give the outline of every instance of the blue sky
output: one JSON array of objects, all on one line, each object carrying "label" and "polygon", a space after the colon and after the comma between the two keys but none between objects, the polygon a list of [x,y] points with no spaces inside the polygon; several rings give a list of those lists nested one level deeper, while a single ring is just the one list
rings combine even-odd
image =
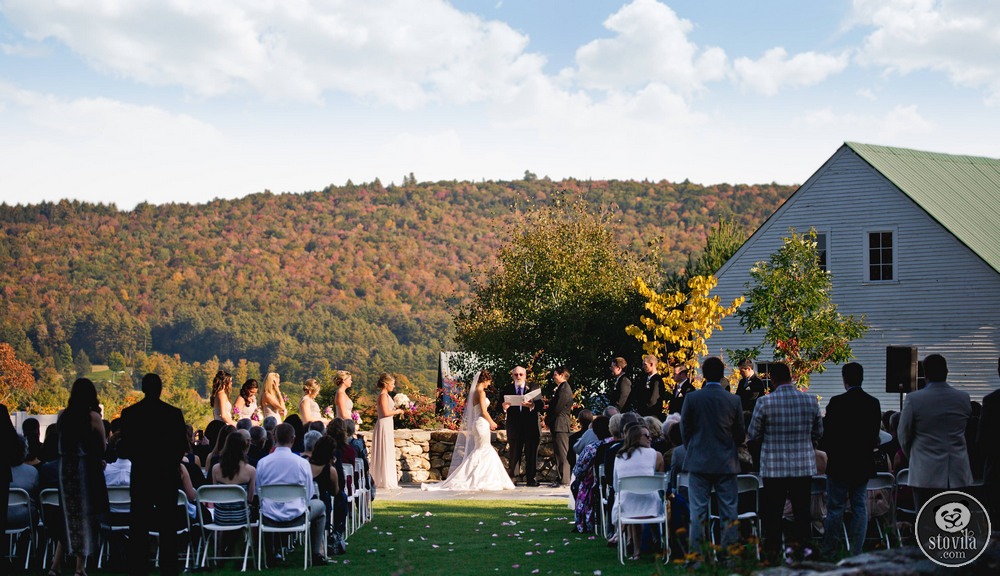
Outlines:
[{"label": "blue sky", "polygon": [[0,202],[25,203],[72,198],[132,208],[137,202],[202,202],[265,190],[299,192],[352,181],[400,182],[411,171],[419,180],[515,179],[527,170],[552,177],[691,180],[702,183],[802,183],[846,140],[961,154],[1000,157],[1000,3],[984,0],[754,0],[530,0],[423,0],[251,2],[231,0],[105,0],[99,3],[46,0],[0,0]]}]

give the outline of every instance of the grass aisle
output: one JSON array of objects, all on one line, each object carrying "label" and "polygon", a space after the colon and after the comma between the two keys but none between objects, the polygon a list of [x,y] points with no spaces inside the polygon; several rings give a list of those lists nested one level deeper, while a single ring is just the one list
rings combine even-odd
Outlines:
[{"label": "grass aisle", "polygon": [[414,501],[376,501],[375,519],[349,538],[348,554],[335,559],[339,565],[347,564],[353,574],[445,574],[449,575],[522,574],[595,575],[608,576],[620,574],[656,574],[657,566],[652,556],[620,566],[616,551],[592,536],[571,533],[572,512],[566,507],[566,500],[506,500],[462,500]]}]

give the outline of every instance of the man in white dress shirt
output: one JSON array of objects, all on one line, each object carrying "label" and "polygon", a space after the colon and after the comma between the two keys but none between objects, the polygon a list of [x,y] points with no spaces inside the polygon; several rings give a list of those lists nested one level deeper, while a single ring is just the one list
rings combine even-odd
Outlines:
[{"label": "man in white dress shirt", "polygon": [[308,502],[294,501],[279,503],[264,501],[261,507],[261,514],[268,519],[278,522],[288,522],[300,518],[303,514],[308,513],[310,522],[312,559],[313,564],[327,564],[324,529],[325,525],[325,507],[320,500],[314,499],[315,493],[313,479],[310,466],[307,460],[292,452],[291,447],[295,440],[295,430],[290,424],[281,423],[275,429],[276,447],[274,451],[260,460],[257,467],[257,482],[258,494],[261,486],[281,484],[291,484],[305,486]]}]

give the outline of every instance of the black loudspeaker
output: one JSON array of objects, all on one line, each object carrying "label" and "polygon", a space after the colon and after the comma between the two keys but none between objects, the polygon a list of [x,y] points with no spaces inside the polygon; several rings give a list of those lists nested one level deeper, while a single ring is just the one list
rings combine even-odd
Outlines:
[{"label": "black loudspeaker", "polygon": [[917,356],[918,352],[916,347],[896,346],[888,346],[886,350],[886,393],[907,393],[917,390],[918,364]]}]

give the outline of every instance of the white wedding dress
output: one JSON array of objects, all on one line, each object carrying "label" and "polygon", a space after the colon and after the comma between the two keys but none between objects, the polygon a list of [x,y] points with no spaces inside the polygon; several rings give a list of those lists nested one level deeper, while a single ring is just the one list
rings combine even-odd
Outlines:
[{"label": "white wedding dress", "polygon": [[[422,490],[490,491],[513,490],[515,486],[509,477],[498,454],[491,444],[491,432],[488,421],[482,416],[482,408],[467,402],[467,412],[471,407],[471,412],[464,417],[463,429],[457,436],[450,469],[444,482],[421,485]],[[488,398],[485,406],[489,406]]]}]

